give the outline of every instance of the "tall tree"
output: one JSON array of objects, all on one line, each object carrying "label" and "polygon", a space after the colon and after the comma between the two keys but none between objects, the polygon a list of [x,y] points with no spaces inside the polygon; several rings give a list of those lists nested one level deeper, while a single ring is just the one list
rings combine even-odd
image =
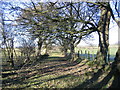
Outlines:
[{"label": "tall tree", "polygon": [[[14,66],[14,53],[13,55],[14,47],[14,39],[15,33],[13,31],[15,27],[14,26],[14,22],[8,18],[8,14],[10,17],[9,13],[10,13],[9,7],[10,9],[9,4],[10,3],[5,2],[1,2],[0,4],[3,4],[0,6],[2,6],[0,10],[0,14],[1,18],[0,17],[1,29],[2,41],[4,50],[5,58],[7,58],[8,56],[7,62],[9,62],[10,63],[13,68]],[[13,17],[15,16],[11,17],[11,18],[15,18]]]},{"label": "tall tree", "polygon": [[[90,22],[91,18],[94,23],[93,19],[93,15],[97,13],[97,10],[96,12],[92,12],[92,10],[89,14],[88,11],[89,11],[88,8],[84,7],[86,6],[86,3],[80,2],[76,3],[70,2],[66,2],[68,3],[59,3],[57,7],[57,9],[61,9],[59,10],[59,14],[57,14],[56,18],[51,19],[54,21],[58,21],[60,25],[57,26],[60,27],[61,27],[63,34],[61,32],[61,37],[60,35],[58,36],[62,38],[60,39],[64,39],[64,41],[68,41],[69,43],[70,55],[72,60],[74,60],[74,56],[75,52],[74,50],[75,48],[80,42],[83,36],[85,36],[95,31],[96,31],[96,27],[95,24]],[[63,24],[63,25],[60,24],[64,23]],[[66,51],[65,49],[64,51]]]},{"label": "tall tree", "polygon": [[101,12],[100,19],[98,24],[98,28],[99,42],[99,50],[97,54],[97,59],[102,62],[104,59],[105,64],[107,64],[107,57],[108,53],[109,41],[109,27],[111,15],[110,10],[109,11],[110,6],[109,2],[101,2],[97,4],[100,4],[100,8]]},{"label": "tall tree", "polygon": [[31,1],[32,6],[30,6],[24,9],[20,9],[22,10],[21,16],[20,14],[18,21],[24,29],[27,29],[27,31],[37,38],[38,38],[38,53],[36,54],[41,55],[41,52],[42,46],[44,42],[45,41],[49,38],[47,37],[51,37],[49,36],[53,34],[50,34],[53,32],[51,31],[54,27],[53,23],[51,23],[51,21],[46,19],[46,17],[50,16],[51,18],[53,13],[54,15],[55,13],[55,12],[51,10],[51,9],[47,3],[40,3],[38,4],[37,2],[37,4],[32,1],[32,3]]}]

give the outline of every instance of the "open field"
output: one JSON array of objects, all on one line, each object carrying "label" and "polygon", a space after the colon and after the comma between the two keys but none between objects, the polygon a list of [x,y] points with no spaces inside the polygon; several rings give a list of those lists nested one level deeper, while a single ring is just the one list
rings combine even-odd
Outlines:
[{"label": "open field", "polygon": [[[94,56],[96,56],[96,55],[98,48],[96,47],[77,47],[75,50],[77,54],[78,50],[81,55],[81,50],[83,55],[80,56],[83,56],[88,57],[85,55],[89,53],[91,58]],[[114,60],[114,58],[118,49],[118,46],[116,45],[114,46],[110,46],[109,49],[110,60]]]},{"label": "open field", "polygon": [[[86,51],[84,50],[89,51],[90,51],[90,54],[96,54],[98,49],[98,47],[78,47],[74,50],[77,52],[82,50],[84,52]],[[110,55],[115,55],[118,48],[118,46],[114,45],[116,46],[110,46],[109,49]]]}]

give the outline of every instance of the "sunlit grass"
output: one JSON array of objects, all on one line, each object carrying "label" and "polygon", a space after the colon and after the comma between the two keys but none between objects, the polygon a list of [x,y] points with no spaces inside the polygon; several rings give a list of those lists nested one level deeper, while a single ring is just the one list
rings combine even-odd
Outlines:
[{"label": "sunlit grass", "polygon": [[[54,66],[58,65],[58,67],[53,67],[56,68],[67,68],[69,67],[61,64],[63,63],[59,62],[66,59],[64,58],[59,58],[64,56],[62,54],[61,52],[52,52],[49,57],[42,61],[38,61],[36,65],[28,67],[29,68],[24,68],[20,70],[3,71],[2,73],[7,74],[5,73],[17,72],[18,74],[13,75],[9,75],[6,77],[1,79],[4,81],[9,81],[9,83],[2,87],[7,88],[73,88],[84,82],[92,77],[92,74],[87,70],[82,69],[86,72],[85,73],[78,76],[73,73],[79,72],[77,70],[80,67],[74,69],[74,70],[76,69],[76,71],[71,70],[63,71],[60,72],[56,70],[55,72],[53,68],[53,71],[48,72],[44,72],[42,73],[39,69],[43,70],[41,69],[47,70],[47,66],[48,67]],[[97,64],[93,62],[95,61],[89,61],[88,59],[84,59],[84,61],[88,61],[87,63],[83,62],[82,63],[80,58],[79,60],[78,60],[81,65],[84,64],[86,64],[83,66],[87,66],[90,67],[92,71],[96,73],[101,67],[97,69],[95,69],[93,68],[100,65]],[[114,54],[117,50],[117,48],[111,48],[111,55],[115,55]],[[113,79],[112,79],[107,83],[109,84],[103,87],[103,88],[108,87],[111,85]],[[109,71],[109,67],[107,67],[103,70],[106,72]],[[84,51],[87,50],[91,50],[89,49],[83,49]],[[26,77],[26,76],[31,76],[27,78]],[[96,52],[94,48],[94,52],[92,53]],[[97,83],[99,82],[95,82],[95,84]],[[53,62],[56,61],[58,62]],[[45,67],[46,69],[44,69]],[[101,79],[100,77],[99,79]],[[51,63],[48,63],[49,62]],[[59,66],[60,65],[62,66]],[[15,80],[17,81],[14,81]]]},{"label": "sunlit grass", "polygon": [[28,81],[31,88],[73,88],[73,87],[78,85],[86,79],[85,75],[84,77],[82,76],[83,77],[78,77],[70,75],[68,75],[68,76],[63,78],[57,79],[55,79],[60,77],[61,76],[53,75],[45,75],[47,76],[39,77],[37,78],[33,80],[34,79],[28,80]]},{"label": "sunlit grass", "polygon": [[65,56],[61,53],[63,52],[56,52],[58,51],[50,53],[50,57],[62,57]]},{"label": "sunlit grass", "polygon": [[[21,78],[21,81],[15,81],[14,84],[10,84],[11,85],[4,86],[4,88],[25,88],[23,89],[27,88],[25,89],[30,88],[73,88],[81,84],[86,81],[86,80],[91,78],[91,74],[88,75],[87,73],[86,75],[87,71],[85,74],[78,76],[72,75],[72,73],[70,74],[65,74],[65,72],[61,72],[61,74],[51,73],[45,73],[41,74],[37,73],[26,79],[22,80],[22,77],[18,77],[14,75],[8,76],[10,77],[3,78],[3,80],[7,80],[12,79],[14,80],[14,77]],[[97,82],[94,82],[94,84],[97,84]],[[98,70],[94,71],[94,72],[98,72],[96,71]],[[10,82],[12,83],[14,81]],[[111,80],[110,82],[112,82]]]},{"label": "sunlit grass", "polygon": [[[26,69],[16,70],[16,72],[20,72],[19,73],[15,75],[9,75],[1,80],[8,81],[10,82],[8,83],[12,83],[4,86],[6,88],[73,88],[73,87],[78,85],[86,79],[88,77],[84,77],[86,76],[84,75],[80,77],[73,75],[69,75],[73,73],[68,71],[62,72],[63,71],[59,72],[59,71],[54,72],[54,71],[47,73],[48,72],[44,73],[39,73],[42,72],[35,69],[34,71],[32,68],[27,69],[26,67]],[[55,67],[58,68],[68,68],[65,66],[58,66],[60,67]],[[9,73],[13,71],[5,71],[2,73],[6,74],[4,73]],[[55,58],[55,60],[58,60],[58,62],[60,58]],[[31,75],[29,74],[33,75],[28,78],[25,77]],[[41,64],[39,64],[40,66],[38,67],[45,68],[41,66]],[[42,64],[46,64],[47,62],[46,63],[42,63]],[[51,65],[54,66],[54,63]],[[36,74],[32,73],[32,72],[36,72],[34,73]],[[75,72],[74,70],[73,74]],[[52,58],[53,59],[54,61],[54,58]],[[59,62],[57,63],[60,64]],[[31,72],[28,71],[33,71]]]},{"label": "sunlit grass", "polygon": [[56,74],[41,76],[43,75],[36,74],[38,75],[33,76],[30,78],[23,81],[21,82],[24,82],[20,84],[18,83],[7,86],[5,87],[8,88],[21,88],[25,87],[26,89],[26,87],[33,88],[73,88],[73,87],[78,85],[84,81],[86,80],[84,79],[88,78],[84,76],[78,77],[79,76],[69,75],[65,77],[61,78],[58,78],[62,76],[54,75]]}]

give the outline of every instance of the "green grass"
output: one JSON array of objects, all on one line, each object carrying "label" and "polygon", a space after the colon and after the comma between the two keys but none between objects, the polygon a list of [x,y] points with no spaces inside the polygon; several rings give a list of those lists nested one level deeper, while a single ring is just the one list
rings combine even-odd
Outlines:
[{"label": "green grass", "polygon": [[[94,60],[94,58],[97,52],[98,48],[96,47],[77,47],[76,46],[75,51],[77,54],[79,50],[79,52],[81,57],[89,59],[88,54],[89,52],[90,56],[90,60]],[[110,60],[114,60],[114,58],[118,49],[118,46],[110,46],[109,49]],[[81,53],[82,53],[82,54],[81,55]]]},{"label": "green grass", "polygon": [[[82,51],[84,55],[86,50],[88,52],[89,50],[90,54],[96,54],[98,49],[97,47],[77,47],[76,49],[75,47],[76,54],[79,50],[81,52]],[[118,47],[116,47],[112,46],[114,47],[109,47],[110,53],[110,55],[115,55],[117,51]]]},{"label": "green grass", "polygon": [[59,52],[58,51],[50,53],[50,57],[57,57],[55,56],[60,57],[65,56],[61,53],[63,52]]},{"label": "green grass", "polygon": [[118,47],[110,47],[110,55],[115,55],[118,49]]},{"label": "green grass", "polygon": [[[60,79],[58,78],[62,76],[52,75],[48,75],[34,79],[29,80],[26,82],[30,82],[29,85],[30,83],[30,88],[70,88],[71,86],[71,88],[80,83],[81,82],[81,78],[80,77],[76,77],[71,75],[69,75],[66,77],[60,78]],[[84,81],[83,79],[82,81]]]},{"label": "green grass", "polygon": [[[77,66],[79,64],[85,64],[85,65],[83,66],[87,66],[93,70],[93,72],[97,72],[99,70],[97,69],[91,68],[94,67],[98,66],[97,64],[92,61],[84,60],[82,61],[89,61],[86,64],[84,63],[86,62],[81,62],[81,59],[77,61],[79,62],[79,63],[75,65],[71,66],[64,64],[66,65],[62,65],[62,59],[64,63],[65,62],[66,62],[61,52],[54,51],[54,52],[49,55],[51,56],[47,58],[49,59],[45,59],[43,63],[43,61],[38,62],[34,65],[27,68],[24,68],[20,70],[12,70],[4,71],[1,73],[5,74],[13,72],[20,72],[17,74],[13,75],[9,75],[6,77],[1,79],[4,81],[3,86],[3,88],[73,88],[83,83],[87,80],[91,78],[93,73],[91,74],[88,69],[81,68],[81,67]],[[90,54],[96,53],[97,52],[97,48],[93,49],[94,48],[76,48],[76,53],[79,50],[83,50],[84,53],[85,51],[89,50],[90,52]],[[117,48],[115,47],[111,47],[110,50],[111,55],[115,55]],[[79,68],[84,71],[85,71],[84,74],[77,75],[75,74],[80,72],[78,71],[77,71]],[[113,79],[111,79],[107,85],[102,88],[104,88],[109,86],[109,83],[112,83]],[[104,71],[106,72],[110,70],[109,69],[107,66]],[[61,71],[61,69],[67,69],[67,71]],[[66,68],[70,68],[70,70],[68,69]],[[36,65],[37,67],[34,66]],[[37,65],[38,63],[38,67]],[[72,67],[72,71],[71,69]],[[96,81],[95,83],[97,83]],[[55,66],[57,67],[54,67]],[[44,69],[45,68],[47,69]]]},{"label": "green grass", "polygon": [[[17,74],[13,75],[9,75],[6,77],[2,78],[3,82],[3,88],[21,88],[25,89],[30,88],[73,88],[78,86],[83,83],[84,83],[88,80],[92,78],[93,74],[98,72],[98,69],[92,69],[95,65],[92,64],[96,64],[92,62],[94,61],[83,60],[80,62],[76,64],[72,63],[74,62],[70,63],[73,65],[68,64],[71,62],[65,61],[60,61],[64,59],[63,58],[57,57],[50,57],[43,62],[38,62],[34,65],[27,68],[24,68],[20,70],[4,71],[1,73],[5,74],[13,72],[20,72]],[[107,72],[109,71],[109,67],[106,67],[105,70],[105,72]],[[108,87],[108,85],[104,86],[103,87],[103,88]],[[95,81],[94,84],[96,84],[99,82]],[[104,78],[105,76],[104,74],[103,76],[99,76]],[[113,82],[111,81],[111,79],[108,84]],[[84,69],[87,67],[89,69]],[[89,70],[93,70],[92,72]],[[87,62],[86,64],[84,63]],[[79,70],[80,68],[80,72]],[[57,67],[54,67],[55,66]]]},{"label": "green grass", "polygon": [[[64,69],[69,68],[69,66],[61,65],[63,64],[58,61],[61,60],[63,60],[63,58],[60,59],[59,57],[57,58],[51,58],[54,60],[59,60],[57,61],[56,62],[59,66],[60,64],[60,66],[52,68],[45,69],[45,70],[43,74],[42,72],[42,68],[44,68],[51,67],[51,65],[45,64],[47,63],[51,63],[52,65],[52,66],[53,66],[57,65],[54,63],[52,64],[51,62],[45,61],[47,62],[45,63],[39,63],[37,64],[40,66],[32,69],[28,68],[20,70],[4,71],[1,73],[6,74],[14,71],[15,72],[21,72],[19,73],[14,75],[10,75],[9,77],[9,75],[6,77],[1,79],[4,81],[3,86],[3,88],[72,88],[78,85],[87,79],[88,78],[84,76],[86,75],[81,75],[81,77],[73,75],[69,71],[68,69],[68,71],[64,71],[64,72],[59,70],[60,69]],[[45,71],[49,69],[53,69],[53,71],[49,72],[45,72]],[[5,81],[6,83],[8,82],[11,84],[9,85],[10,84],[5,85]],[[58,70],[54,71],[55,68],[58,69]],[[47,59],[52,61],[50,57],[50,60],[49,58]],[[29,78],[25,77],[28,76]],[[71,66],[74,67],[74,66],[75,65]],[[63,62],[65,62],[64,60]],[[45,66],[47,65],[47,67]],[[40,68],[41,70],[39,70]],[[76,68],[75,70],[77,70]]]}]

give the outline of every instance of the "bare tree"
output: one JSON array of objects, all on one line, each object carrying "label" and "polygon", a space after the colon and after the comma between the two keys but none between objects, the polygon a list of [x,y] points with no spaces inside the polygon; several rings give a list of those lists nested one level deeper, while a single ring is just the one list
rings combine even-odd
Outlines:
[{"label": "bare tree", "polygon": [[12,31],[11,27],[12,29],[13,27],[13,26],[12,22],[8,24],[6,23],[7,19],[6,21],[6,15],[4,9],[2,8],[1,12],[0,10],[1,22],[0,20],[1,26],[1,33],[3,42],[2,40],[3,45],[2,43],[4,50],[5,58],[8,57],[8,60],[7,61],[12,65],[10,66],[14,67],[14,58],[13,54],[14,46],[14,39]]}]

